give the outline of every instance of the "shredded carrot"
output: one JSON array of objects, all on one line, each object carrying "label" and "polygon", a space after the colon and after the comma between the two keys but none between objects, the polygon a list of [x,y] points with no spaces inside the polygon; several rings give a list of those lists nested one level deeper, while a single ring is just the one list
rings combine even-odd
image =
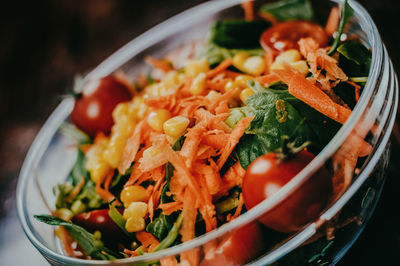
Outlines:
[{"label": "shredded carrot", "polygon": [[346,82],[351,85],[355,88],[355,99],[357,103],[360,97],[360,94],[361,86],[349,80],[346,81]]},{"label": "shredded carrot", "polygon": [[168,161],[169,160],[168,155],[162,152],[153,157],[149,158],[143,158],[139,159],[139,170],[143,172],[148,172],[154,169],[166,164]]},{"label": "shredded carrot", "polygon": [[230,59],[226,59],[220,63],[217,67],[211,70],[210,70],[206,73],[206,77],[209,78],[215,77],[217,75],[225,70],[230,66],[232,65],[233,61],[233,59],[229,58]]},{"label": "shredded carrot", "polygon": [[194,117],[199,121],[206,124],[209,129],[212,130],[216,129],[224,132],[229,133],[232,131],[230,127],[225,123],[224,122],[229,116],[231,114],[227,113],[215,115],[214,115],[210,112],[204,109],[199,109],[194,112]]},{"label": "shredded carrot", "polygon": [[174,256],[169,256],[171,257],[161,258],[160,260],[161,266],[176,266],[178,265],[178,261],[177,260]]},{"label": "shredded carrot", "polygon": [[75,254],[75,253],[71,245],[73,241],[70,235],[67,230],[63,226],[59,226],[55,231],[57,236],[61,241],[64,249],[68,255],[72,257],[76,257]]},{"label": "shredded carrot", "polygon": [[92,144],[84,144],[80,145],[80,149],[85,155],[88,151],[92,146]]},{"label": "shredded carrot", "polygon": [[145,126],[145,120],[143,120],[137,124],[133,132],[129,138],[128,139],[125,146],[121,160],[119,164],[118,169],[121,174],[124,174],[125,172],[130,166],[134,160],[137,153],[140,147],[141,138],[142,132]]},{"label": "shredded carrot", "polygon": [[184,157],[185,159],[186,166],[190,169],[197,153],[198,148],[201,141],[202,136],[206,129],[204,125],[204,123],[198,123],[193,127],[189,129],[188,128],[188,132],[185,136],[186,138],[184,143],[180,152],[180,155]]},{"label": "shredded carrot", "polygon": [[269,85],[271,83],[279,81],[279,77],[275,74],[269,74],[255,78],[256,81],[264,85]]},{"label": "shredded carrot", "polygon": [[342,124],[345,123],[348,118],[351,114],[351,110],[336,103],[326,94],[317,87],[310,82],[301,74],[290,69],[286,68],[285,70],[275,70],[274,73],[278,75],[281,81],[288,85],[289,91],[290,94],[307,104],[321,113],[334,120]]},{"label": "shredded carrot", "polygon": [[204,144],[212,147],[218,149],[222,149],[225,145],[226,147],[229,135],[230,134],[224,133],[216,135],[207,135],[203,136],[201,140],[201,144]]},{"label": "shredded carrot", "polygon": [[113,171],[109,171],[111,172],[106,176],[105,176],[99,180],[96,184],[95,188],[95,192],[103,199],[107,202],[108,202],[112,201],[115,197],[106,189],[103,189],[101,186],[104,180],[105,180],[109,179],[113,177],[114,173]]},{"label": "shredded carrot", "polygon": [[239,88],[235,88],[226,92],[221,96],[215,100],[213,102],[209,107],[208,109],[211,110],[215,110],[215,109],[221,102],[226,101],[233,97],[238,93],[240,89]]},{"label": "shredded carrot", "polygon": [[245,173],[246,171],[241,167],[240,162],[236,162],[231,168],[229,168],[222,178],[222,182],[220,190],[217,195],[214,195],[214,198],[217,199],[228,194],[228,193],[233,187],[237,186],[241,187]]},{"label": "shredded carrot", "polygon": [[200,182],[200,189],[204,199],[205,203],[206,204],[201,204],[199,207],[199,211],[201,214],[204,220],[206,227],[206,232],[209,232],[217,227],[217,223],[215,215],[216,214],[215,207],[212,202],[212,196],[210,193],[208,189],[206,180],[204,175],[198,175],[197,178]]},{"label": "shredded carrot", "polygon": [[133,251],[125,248],[123,251],[125,254],[130,255],[130,257],[135,257],[139,255],[140,254],[136,251]]},{"label": "shredded carrot", "polygon": [[195,226],[197,214],[197,209],[195,208],[196,204],[196,199],[193,197],[194,191],[191,191],[190,187],[186,187],[184,194],[183,208],[182,213],[183,217],[182,224],[180,231],[180,232],[182,236],[182,242],[186,242],[194,238],[195,234]]},{"label": "shredded carrot", "polygon": [[145,248],[147,248],[149,252],[153,251],[159,244],[159,242],[152,234],[145,231],[136,232],[136,234],[135,235],[137,239]]},{"label": "shredded carrot", "polygon": [[197,155],[197,160],[202,160],[207,159],[209,158],[218,156],[220,153],[218,150],[212,147],[207,145],[202,145],[202,143],[199,147]]},{"label": "shredded carrot", "polygon": [[162,210],[165,215],[169,215],[175,212],[183,209],[183,203],[181,202],[176,201],[168,203],[163,203],[158,206],[158,208]]},{"label": "shredded carrot", "polygon": [[241,4],[242,9],[243,8],[245,15],[245,19],[246,21],[250,21],[254,20],[254,12],[253,1],[251,0],[247,0]]},{"label": "shredded carrot", "polygon": [[[194,168],[196,172],[204,176],[205,182],[205,184],[210,194],[213,195],[218,193],[221,185],[221,179],[219,174],[219,170],[214,168],[210,165],[199,163],[194,165]],[[210,163],[214,163],[215,166],[215,164],[213,160],[209,160]]]},{"label": "shredded carrot", "polygon": [[247,128],[254,117],[247,117],[243,118],[239,121],[230,135],[226,145],[221,151],[221,155],[217,162],[217,165],[220,170],[222,167],[225,163],[229,156],[232,152],[239,140],[243,135],[246,129]]},{"label": "shredded carrot", "polygon": [[144,103],[149,107],[151,107],[159,109],[166,109],[171,111],[176,106],[177,102],[177,98],[176,94],[168,94],[170,95],[158,96],[151,96],[144,99]]},{"label": "shredded carrot", "polygon": [[152,65],[154,68],[159,69],[165,72],[169,72],[169,71],[173,70],[173,67],[172,67],[170,62],[166,60],[161,60],[155,59],[149,56],[147,57],[146,57],[145,61]]},{"label": "shredded carrot", "polygon": [[328,35],[328,36],[332,36],[337,30],[339,24],[340,16],[340,12],[338,7],[333,7],[330,12],[325,28],[325,30]]},{"label": "shredded carrot", "polygon": [[82,176],[81,180],[78,183],[70,193],[68,196],[65,200],[67,202],[72,202],[74,198],[78,195],[85,183],[85,178]]}]

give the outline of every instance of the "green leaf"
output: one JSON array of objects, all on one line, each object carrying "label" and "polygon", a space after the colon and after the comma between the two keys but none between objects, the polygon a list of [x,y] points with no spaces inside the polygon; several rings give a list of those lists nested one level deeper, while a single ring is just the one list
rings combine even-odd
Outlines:
[{"label": "green leaf", "polygon": [[217,214],[221,214],[225,213],[234,209],[238,206],[239,202],[239,196],[240,194],[238,190],[235,190],[230,196],[222,201],[215,204],[215,210]]},{"label": "green leaf", "polygon": [[348,0],[344,0],[341,11],[341,17],[340,19],[338,31],[333,43],[328,53],[328,55],[332,55],[335,52],[339,45],[341,40],[341,37],[343,33],[345,27],[350,18],[353,16],[354,12],[354,11],[348,3]]},{"label": "green leaf", "polygon": [[339,60],[339,65],[346,74],[351,77],[366,77],[368,76],[371,63],[371,59],[372,55],[370,51],[361,43],[357,41],[346,41],[338,47],[337,51],[340,53]]},{"label": "green leaf", "polygon": [[271,26],[269,22],[261,20],[252,21],[238,20],[222,20],[217,22],[212,26],[211,31],[210,42],[222,47],[226,48],[237,49],[245,49],[258,48],[260,47],[259,40],[260,36],[267,28]]},{"label": "green leaf", "polygon": [[[226,120],[227,124],[231,126],[244,117],[254,116],[253,120],[238,144],[235,149],[241,164],[245,170],[251,162],[263,154],[274,151],[281,146],[281,140],[283,136],[288,136],[292,138],[297,146],[302,144],[307,141],[313,142],[311,148],[318,151],[324,147],[330,140],[339,128],[339,124],[318,112],[296,98],[289,94],[287,89],[278,89],[264,88],[264,92],[257,93],[249,97],[246,102],[246,106],[238,108],[231,109],[231,116]],[[260,88],[260,85],[255,83],[248,83],[254,87]]]},{"label": "green leaf", "polygon": [[296,20],[294,19],[301,20],[314,20],[314,12],[311,4],[309,0],[282,0],[277,2],[272,3],[268,3],[262,6],[260,10],[261,13],[266,13],[271,15],[279,21]]},{"label": "green leaf", "polygon": [[59,218],[48,215],[34,215],[34,218],[41,222],[51,225],[56,226],[64,226],[69,232],[72,238],[77,241],[81,248],[90,256],[95,259],[104,260],[114,260],[123,257],[104,246],[102,242],[94,237],[94,235],[88,232],[82,227],[63,220]]},{"label": "green leaf", "polygon": [[176,240],[178,236],[181,225],[182,225],[183,217],[182,213],[180,213],[176,221],[173,225],[171,229],[168,233],[168,234],[153,251],[154,252],[170,247]]},{"label": "green leaf", "polygon": [[338,96],[352,109],[353,109],[356,103],[354,87],[346,82],[339,82],[333,89],[333,90],[337,96]]},{"label": "green leaf", "polygon": [[154,235],[157,239],[162,240],[166,237],[170,229],[172,228],[173,224],[172,215],[167,216],[163,214],[159,214],[161,215],[152,221],[154,222],[149,223],[146,228],[146,231]]}]

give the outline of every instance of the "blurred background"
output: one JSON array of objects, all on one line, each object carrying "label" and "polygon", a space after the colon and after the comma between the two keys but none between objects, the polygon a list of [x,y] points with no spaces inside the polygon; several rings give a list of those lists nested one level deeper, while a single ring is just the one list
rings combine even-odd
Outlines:
[{"label": "blurred background", "polygon": [[[41,126],[60,101],[63,94],[71,90],[74,74],[88,72],[124,44],[153,26],[182,11],[205,1],[201,0],[154,0],[150,1],[128,0],[116,0],[56,1],[52,0],[30,1],[17,0],[3,3],[0,11],[0,194],[0,265],[46,265],[45,261],[28,241],[18,223],[15,202],[15,190],[19,171],[26,153],[30,145]],[[393,137],[393,154],[384,191],[375,213],[364,232],[339,265],[398,265],[400,260],[400,222],[398,190],[400,186],[399,174],[400,166],[400,153],[398,141]],[[371,14],[389,51],[396,69],[400,70],[400,35],[397,28],[400,0],[359,0]]]}]

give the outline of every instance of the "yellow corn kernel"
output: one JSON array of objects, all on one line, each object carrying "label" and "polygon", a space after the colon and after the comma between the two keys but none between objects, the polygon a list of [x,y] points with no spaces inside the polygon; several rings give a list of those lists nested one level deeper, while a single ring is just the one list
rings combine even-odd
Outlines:
[{"label": "yellow corn kernel", "polygon": [[209,64],[207,60],[205,59],[202,59],[198,60],[191,60],[186,63],[185,68],[185,72],[187,76],[195,78],[199,73],[204,73],[208,71],[209,69]]},{"label": "yellow corn kernel", "polygon": [[147,198],[147,192],[145,188],[141,186],[134,185],[132,186],[124,187],[122,191],[120,196],[123,203],[126,206],[133,202],[141,202],[146,200]]},{"label": "yellow corn kernel", "polygon": [[164,121],[163,128],[165,133],[169,136],[174,137],[178,137],[182,135],[185,131],[189,124],[189,119],[183,116],[176,116],[172,118],[171,118],[165,122]]},{"label": "yellow corn kernel", "polygon": [[305,60],[301,60],[299,61],[290,63],[291,66],[299,71],[299,72],[305,76],[308,74],[309,70],[309,68],[306,61]]},{"label": "yellow corn kernel", "polygon": [[129,114],[129,110],[130,106],[129,107],[129,102],[125,102],[117,104],[112,113],[112,118],[113,116],[114,123],[118,123],[119,118],[121,118],[121,117]]},{"label": "yellow corn kernel", "polygon": [[109,163],[105,160],[104,161],[103,154],[104,152],[108,146],[109,140],[108,138],[102,138],[104,139],[97,140],[95,144],[92,145],[86,154],[87,161],[86,162],[86,168],[89,172],[92,180],[96,183],[102,178],[109,173],[112,169]]},{"label": "yellow corn kernel", "polygon": [[286,51],[281,53],[281,54],[277,56],[274,62],[285,62],[289,63],[298,61],[301,59],[301,55],[299,51],[295,49],[291,49]]},{"label": "yellow corn kernel", "polygon": [[173,87],[180,84],[181,83],[180,78],[180,77],[177,71],[169,71],[165,76],[162,81],[163,85],[168,88]]},{"label": "yellow corn kernel", "polygon": [[233,58],[233,63],[232,61],[233,66],[234,66],[239,69],[239,70],[244,71],[244,66],[245,62],[249,56],[249,54],[245,52],[238,52]]},{"label": "yellow corn kernel", "polygon": [[130,217],[132,218],[128,218],[125,225],[125,229],[129,232],[134,233],[132,232],[137,232],[141,231],[145,229],[145,222],[144,218],[140,217]]},{"label": "yellow corn kernel", "polygon": [[279,62],[275,61],[271,64],[270,69],[273,70],[279,70],[284,69],[284,64],[283,62]]},{"label": "yellow corn kernel", "polygon": [[236,77],[234,82],[237,87],[238,85],[238,87],[243,89],[247,87],[247,81],[252,79],[252,77],[247,75],[240,75]]},{"label": "yellow corn kernel", "polygon": [[244,70],[244,72],[249,74],[257,76],[262,74],[264,72],[265,68],[265,61],[262,57],[258,56],[251,56],[246,59],[243,66]]},{"label": "yellow corn kernel", "polygon": [[248,88],[247,88],[243,90],[242,90],[240,94],[240,98],[243,103],[245,103],[248,97],[249,97],[254,94],[254,91],[252,89]]},{"label": "yellow corn kernel", "polygon": [[146,214],[147,210],[147,204],[143,202],[131,202],[128,206],[124,211],[123,213],[123,217],[126,219],[128,219],[132,217],[139,217],[143,218]]},{"label": "yellow corn kernel", "polygon": [[211,101],[218,99],[221,95],[220,93],[214,90],[212,90],[206,95],[207,96],[205,97]]},{"label": "yellow corn kernel", "polygon": [[174,143],[179,139],[176,137],[174,137],[166,135],[167,141],[172,145],[176,144]]},{"label": "yellow corn kernel", "polygon": [[162,152],[161,151],[160,149],[153,146],[150,147],[143,151],[143,158],[148,159],[154,157]]},{"label": "yellow corn kernel", "polygon": [[162,131],[164,122],[171,118],[171,114],[168,110],[164,109],[158,109],[160,110],[152,111],[149,115],[147,121],[151,128],[157,131]]},{"label": "yellow corn kernel", "polygon": [[60,208],[55,211],[55,215],[60,218],[64,220],[69,221],[74,215],[74,213],[70,210],[66,208]]},{"label": "yellow corn kernel", "polygon": [[229,91],[235,88],[236,85],[235,84],[233,81],[228,81],[225,85],[224,89],[226,90],[224,91]]},{"label": "yellow corn kernel", "polygon": [[193,81],[191,86],[190,89],[190,93],[193,95],[198,95],[204,92],[205,88],[205,85],[206,77],[205,73],[199,73]]}]

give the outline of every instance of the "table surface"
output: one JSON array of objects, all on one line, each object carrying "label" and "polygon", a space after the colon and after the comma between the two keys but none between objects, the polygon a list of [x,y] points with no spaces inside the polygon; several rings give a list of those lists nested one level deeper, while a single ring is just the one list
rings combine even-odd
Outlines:
[{"label": "table surface", "polygon": [[[0,249],[1,265],[46,265],[45,261],[28,241],[18,223],[15,202],[15,189],[19,170],[27,150],[42,124],[60,100],[59,96],[71,88],[73,78],[76,73],[84,73],[97,65],[114,51],[139,34],[179,12],[204,1],[200,0],[168,0],[153,0],[150,6],[144,1],[111,1],[107,0],[63,1],[41,0],[43,1],[25,1],[22,6],[20,1],[8,1],[0,11],[0,31],[2,38],[0,48]],[[400,260],[400,222],[398,189],[400,185],[399,177],[400,159],[399,140],[393,137],[393,151],[386,184],[375,213],[363,233],[339,265],[398,265]],[[392,58],[396,70],[400,68],[400,35],[397,28],[400,0],[360,0],[373,17]]]}]

